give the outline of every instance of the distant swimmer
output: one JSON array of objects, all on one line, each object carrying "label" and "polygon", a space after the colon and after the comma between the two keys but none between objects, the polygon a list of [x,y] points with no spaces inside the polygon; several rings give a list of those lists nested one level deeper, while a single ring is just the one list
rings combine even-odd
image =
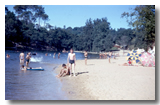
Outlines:
[{"label": "distant swimmer", "polygon": [[48,56],[48,53],[46,53],[45,56]]},{"label": "distant swimmer", "polygon": [[6,57],[9,58],[10,56],[8,53]]},{"label": "distant swimmer", "polygon": [[58,58],[60,58],[60,53],[58,53]]},{"label": "distant swimmer", "polygon": [[56,53],[54,53],[53,58],[55,58]]},{"label": "distant swimmer", "polygon": [[62,64],[62,68],[63,67],[60,72],[56,77],[59,77],[57,78],[62,77],[63,77],[70,74],[70,68],[65,65],[67,64]]},{"label": "distant swimmer", "polygon": [[21,70],[27,70],[27,66],[26,68],[23,64],[20,69]]},{"label": "distant swimmer", "polygon": [[87,61],[88,55],[87,51],[84,52],[85,61],[85,65],[87,65]]},{"label": "distant swimmer", "polygon": [[19,56],[20,62],[20,63],[24,63],[24,53],[22,51]]},{"label": "distant swimmer", "polygon": [[[67,63],[69,64],[70,70],[70,76],[68,77],[71,77],[73,71],[74,77],[75,75],[75,70],[76,60],[76,56],[74,52],[73,54],[73,49],[70,49],[70,53],[68,54]],[[73,69],[72,67],[73,64]]]}]

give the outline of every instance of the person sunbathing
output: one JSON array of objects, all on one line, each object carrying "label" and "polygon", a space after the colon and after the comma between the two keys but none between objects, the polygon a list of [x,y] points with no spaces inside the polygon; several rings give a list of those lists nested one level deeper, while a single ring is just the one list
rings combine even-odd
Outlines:
[{"label": "person sunbathing", "polygon": [[134,66],[132,63],[132,62],[131,58],[128,58],[128,63],[120,64],[118,65],[121,66]]},{"label": "person sunbathing", "polygon": [[67,67],[66,64],[62,64],[62,68],[63,67],[60,72],[56,77],[60,78],[58,77],[64,77],[65,75],[69,75],[70,73],[70,68]]}]

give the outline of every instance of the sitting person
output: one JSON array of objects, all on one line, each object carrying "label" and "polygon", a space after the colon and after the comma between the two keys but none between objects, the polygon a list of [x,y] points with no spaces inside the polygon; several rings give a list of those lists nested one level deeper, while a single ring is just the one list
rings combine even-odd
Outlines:
[{"label": "sitting person", "polygon": [[59,74],[55,77],[59,77],[58,78],[63,76],[64,78],[65,75],[69,75],[70,73],[70,68],[67,67],[66,64],[62,64],[63,69],[61,69],[60,74]]},{"label": "sitting person", "polygon": [[131,58],[128,58],[128,63],[125,63],[121,65],[119,63],[119,66],[134,66],[132,63]]}]

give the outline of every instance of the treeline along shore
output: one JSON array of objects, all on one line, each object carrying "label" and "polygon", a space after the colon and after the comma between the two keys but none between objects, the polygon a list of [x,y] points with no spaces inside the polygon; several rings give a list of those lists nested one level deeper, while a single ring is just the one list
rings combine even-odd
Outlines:
[{"label": "treeline along shore", "polygon": [[[62,28],[50,25],[49,23],[49,16],[45,12],[45,8],[40,5],[15,5],[14,8],[15,12],[10,12],[6,6],[5,9],[5,48],[14,47],[21,49],[29,49],[44,50],[61,51],[65,48],[67,51],[71,48],[77,51],[84,51],[84,50],[92,52],[108,51],[113,50],[114,45],[117,44],[121,46],[125,47],[131,50],[132,49],[142,48],[146,50],[150,47],[152,47],[152,45],[155,41],[155,6],[149,5],[138,6],[135,8],[133,13],[126,13],[125,10],[120,17],[127,17],[129,24],[132,28],[127,29],[123,28],[115,29],[109,25],[112,23],[108,22],[107,16],[103,18],[91,19],[91,18],[86,20],[85,26],[77,27],[73,27],[75,28],[65,26]],[[135,21],[133,21],[129,18],[135,18]],[[146,14],[141,14],[144,13]]]}]

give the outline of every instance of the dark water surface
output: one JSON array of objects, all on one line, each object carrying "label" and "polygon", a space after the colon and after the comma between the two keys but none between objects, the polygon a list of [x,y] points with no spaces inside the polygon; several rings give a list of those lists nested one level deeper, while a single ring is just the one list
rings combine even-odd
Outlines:
[{"label": "dark water surface", "polygon": [[[62,85],[59,79],[55,77],[57,75],[54,73],[54,69],[59,65],[65,63],[67,63],[67,59],[68,53],[61,53],[60,58],[59,60],[56,53],[56,59],[53,58],[53,53],[55,52],[38,52],[37,50],[37,56],[33,55],[30,62],[29,67],[41,67],[45,69],[44,71],[29,71],[31,70],[24,71],[20,70],[21,65],[19,62],[19,56],[20,52],[19,52],[7,50],[6,49],[5,54],[10,54],[10,58],[5,58],[5,99],[8,100],[67,100],[67,98],[64,92],[60,90]],[[84,59],[84,54],[82,53],[76,53],[76,56],[77,60]],[[89,54],[88,57],[90,59],[98,58],[99,56],[95,54]],[[48,56],[45,56],[45,53],[48,53]],[[27,52],[24,52],[26,57]]]}]

